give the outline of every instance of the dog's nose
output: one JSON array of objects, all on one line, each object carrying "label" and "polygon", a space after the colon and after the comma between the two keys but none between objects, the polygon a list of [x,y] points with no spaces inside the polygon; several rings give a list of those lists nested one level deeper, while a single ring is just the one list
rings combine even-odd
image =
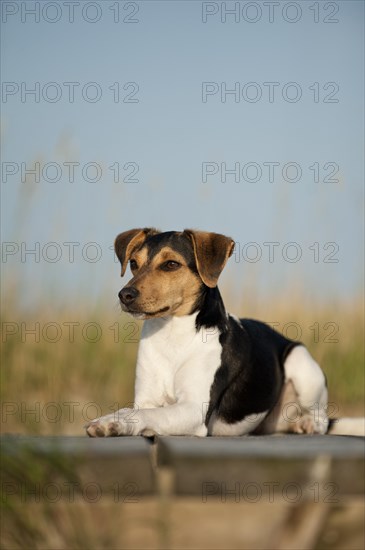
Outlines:
[{"label": "dog's nose", "polygon": [[139,291],[133,287],[126,287],[121,290],[118,295],[120,300],[123,304],[128,305],[132,303],[138,296],[139,295]]}]

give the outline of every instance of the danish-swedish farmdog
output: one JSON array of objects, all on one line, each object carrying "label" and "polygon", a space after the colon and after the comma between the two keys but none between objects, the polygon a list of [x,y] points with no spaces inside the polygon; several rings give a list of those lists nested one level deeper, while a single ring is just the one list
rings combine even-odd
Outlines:
[{"label": "danish-swedish farmdog", "polygon": [[164,232],[149,228],[126,231],[117,236],[114,248],[121,264],[121,273],[123,277],[129,262],[133,277],[119,293],[122,309],[137,318],[145,320],[137,360],[134,409],[125,408],[90,422],[86,427],[88,436],[152,435],[237,436],[253,433],[293,432],[326,434],[329,428],[329,421],[326,414],[327,390],[325,377],[319,366],[301,343],[287,339],[262,322],[246,319],[238,319],[226,312],[217,284],[218,279],[235,245],[231,238],[218,234],[191,230]]}]

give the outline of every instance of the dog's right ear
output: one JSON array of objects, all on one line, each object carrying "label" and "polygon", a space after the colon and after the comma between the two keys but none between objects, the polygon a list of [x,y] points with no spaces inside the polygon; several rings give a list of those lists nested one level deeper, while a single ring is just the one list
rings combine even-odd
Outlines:
[{"label": "dog's right ear", "polygon": [[145,228],[143,229],[133,229],[122,233],[117,236],[115,240],[114,246],[115,252],[121,264],[121,277],[125,273],[128,262],[133,251],[136,247],[142,245],[148,236],[154,235],[159,233],[159,231],[153,228]]}]

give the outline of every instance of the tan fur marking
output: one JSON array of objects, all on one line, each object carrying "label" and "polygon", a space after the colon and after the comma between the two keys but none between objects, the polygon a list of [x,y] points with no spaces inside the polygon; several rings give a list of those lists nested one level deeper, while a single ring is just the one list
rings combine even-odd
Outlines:
[{"label": "tan fur marking", "polygon": [[[298,403],[298,397],[292,382],[288,381],[284,385],[278,401],[275,406],[255,432],[255,433],[260,435],[264,434],[268,434],[276,432],[295,432],[295,422],[288,422],[287,414],[283,414],[283,411],[286,411],[288,406]],[[293,411],[296,411],[295,406]]]},{"label": "tan fur marking", "polygon": [[186,266],[186,262],[183,256],[182,256],[177,252],[173,249],[171,247],[165,246],[159,252],[159,253],[154,256],[151,263],[154,267],[159,265],[164,262],[171,260],[171,261],[175,261],[181,264]]},{"label": "tan fur marking", "polygon": [[207,286],[212,288],[216,286],[220,275],[229,257],[232,255],[235,243],[231,238],[220,234],[191,230],[185,230],[185,233],[189,236],[192,241],[198,271],[202,280]]},{"label": "tan fur marking", "polygon": [[114,246],[117,256],[121,263],[121,276],[123,276],[125,272],[130,256],[135,248],[143,243],[146,239],[148,235],[154,235],[158,233],[157,229],[151,228],[146,228],[142,229],[133,229],[122,233],[117,236],[115,240]]},{"label": "tan fur marking", "polygon": [[[140,294],[133,305],[136,310],[145,313],[158,311],[164,308],[169,309],[160,316],[173,314],[179,316],[190,314],[200,289],[201,283],[198,276],[191,272],[182,255],[169,247],[164,247],[152,258],[151,263],[147,261],[148,252],[147,247],[143,247],[142,249],[134,253],[131,258],[137,262],[138,268],[132,280],[128,282],[126,286],[132,286],[138,290]],[[161,270],[160,265],[167,261],[174,261],[180,263],[181,267],[175,271],[170,272]]]},{"label": "tan fur marking", "polygon": [[146,246],[141,249],[132,253],[130,259],[130,260],[134,260],[137,262],[138,268],[140,268],[147,262],[148,256],[148,251]]}]

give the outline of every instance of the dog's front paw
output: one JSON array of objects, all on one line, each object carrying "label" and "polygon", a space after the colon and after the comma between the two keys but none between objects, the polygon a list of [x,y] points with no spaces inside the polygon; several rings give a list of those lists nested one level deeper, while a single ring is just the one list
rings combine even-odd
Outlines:
[{"label": "dog's front paw", "polygon": [[90,422],[83,427],[86,429],[86,432],[89,437],[104,437],[105,435],[105,431],[103,426],[97,421],[92,421],[94,422]]},{"label": "dog's front paw", "polygon": [[126,435],[133,435],[133,426],[128,420],[128,409],[119,411],[115,413],[101,417],[90,422],[85,426],[86,432],[89,437],[114,437]]},{"label": "dog's front paw", "polygon": [[113,436],[117,436],[124,435],[121,423],[117,421],[106,422],[102,422],[101,420],[91,422],[85,426],[87,435],[90,437],[98,437]]}]

